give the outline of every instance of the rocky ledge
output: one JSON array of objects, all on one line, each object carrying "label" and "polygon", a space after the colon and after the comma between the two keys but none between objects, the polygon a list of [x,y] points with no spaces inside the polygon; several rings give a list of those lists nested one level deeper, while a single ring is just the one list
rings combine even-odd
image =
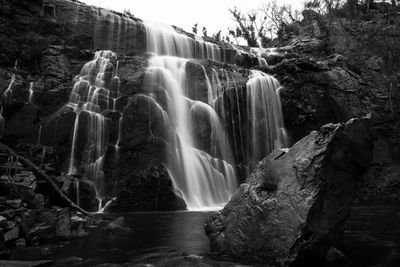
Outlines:
[{"label": "rocky ledge", "polygon": [[291,265],[296,266],[322,266],[327,260],[336,264],[347,261],[340,251],[343,244],[343,227],[364,172],[368,169],[372,158],[373,135],[368,117],[360,119],[353,119],[343,124],[327,124],[318,131],[314,131],[299,141],[288,150],[277,149],[260,162],[258,166],[236,192],[224,209],[210,217],[206,222],[205,230],[210,242],[212,256],[239,261],[262,262],[277,266]]}]

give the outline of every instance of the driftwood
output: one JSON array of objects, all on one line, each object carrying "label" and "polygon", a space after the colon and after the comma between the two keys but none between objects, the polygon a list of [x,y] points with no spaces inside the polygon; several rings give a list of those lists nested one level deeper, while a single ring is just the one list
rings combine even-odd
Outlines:
[{"label": "driftwood", "polygon": [[10,148],[4,144],[0,144],[0,149],[6,151],[13,156],[18,158],[19,161],[24,165],[29,168],[38,176],[42,178],[50,184],[58,195],[60,196],[62,200],[66,202],[69,206],[75,210],[87,215],[90,213],[86,211],[77,205],[72,201],[61,191],[57,185],[52,179],[52,178],[45,173],[45,172],[40,169],[33,163],[29,160],[19,155],[14,151]]}]

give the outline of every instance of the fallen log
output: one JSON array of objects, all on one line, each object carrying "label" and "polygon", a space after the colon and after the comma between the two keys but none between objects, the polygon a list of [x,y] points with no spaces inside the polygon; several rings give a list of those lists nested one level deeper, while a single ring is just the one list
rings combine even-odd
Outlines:
[{"label": "fallen log", "polygon": [[35,174],[43,179],[49,183],[60,197],[62,200],[66,202],[69,206],[75,210],[80,212],[86,215],[90,213],[88,212],[77,205],[72,201],[59,189],[57,185],[50,176],[48,176],[45,172],[40,169],[33,163],[29,160],[19,155],[13,150],[6,145],[1,143],[0,144],[0,150],[4,150],[6,151],[13,156],[18,158],[19,161],[24,165],[32,170]]}]

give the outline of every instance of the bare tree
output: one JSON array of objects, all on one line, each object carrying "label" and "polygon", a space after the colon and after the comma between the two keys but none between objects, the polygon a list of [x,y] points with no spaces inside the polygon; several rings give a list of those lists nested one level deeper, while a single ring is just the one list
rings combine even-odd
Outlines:
[{"label": "bare tree", "polygon": [[229,9],[232,15],[237,24],[236,30],[229,29],[229,34],[237,41],[238,38],[242,38],[246,40],[249,46],[253,47],[261,45],[264,46],[268,44],[272,39],[285,30],[295,21],[300,21],[300,12],[294,9],[289,5],[278,5],[276,0],[274,0],[256,10],[253,10],[246,14],[244,14],[235,7],[234,9]]},{"label": "bare tree", "polygon": [[267,19],[267,23],[271,33],[279,35],[284,31],[291,27],[292,22],[300,21],[300,13],[298,10],[294,10],[291,5],[285,5],[279,6],[275,0],[266,4],[261,7],[261,11]]},{"label": "bare tree", "polygon": [[218,41],[221,41],[222,39],[221,34],[221,30],[217,31],[219,32],[213,34],[212,37],[214,39]]},{"label": "bare tree", "polygon": [[264,27],[265,19],[259,20],[257,12],[252,11],[245,15],[239,10],[235,7],[229,10],[237,24],[237,27],[235,31],[231,30],[229,31],[232,36],[236,39],[241,37],[245,39],[250,47],[254,47],[259,46],[258,41],[258,36],[263,33]]},{"label": "bare tree", "polygon": [[195,23],[192,28],[192,32],[195,34],[197,34],[198,31],[197,26],[198,28],[198,23]]},{"label": "bare tree", "polygon": [[332,14],[346,3],[346,0],[312,0],[305,3],[305,8],[312,9],[321,14],[323,14],[334,15]]},{"label": "bare tree", "polygon": [[204,37],[208,37],[207,32],[207,28],[203,26],[202,31]]}]

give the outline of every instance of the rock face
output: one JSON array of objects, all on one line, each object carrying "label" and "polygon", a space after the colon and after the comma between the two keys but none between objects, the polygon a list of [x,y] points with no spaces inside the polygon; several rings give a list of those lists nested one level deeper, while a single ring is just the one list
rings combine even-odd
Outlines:
[{"label": "rock face", "polygon": [[400,52],[398,44],[400,40],[400,32],[399,5],[393,6],[383,2],[372,4],[370,12],[361,11],[356,17],[345,15],[337,15],[330,24],[327,18],[309,10],[303,12],[304,20],[293,25],[296,30],[287,38],[281,39],[279,51],[285,56],[264,71],[274,74],[282,84],[281,96],[286,128],[293,143],[305,136],[309,132],[318,128],[327,123],[344,122],[351,118],[371,114],[371,123],[378,136],[374,143],[373,163],[363,179],[363,185],[357,197],[359,203],[370,203],[397,202],[400,198],[398,191],[400,184],[399,166],[400,150],[400,135],[398,129],[400,118],[399,105],[395,105],[400,99],[400,77],[399,72]]},{"label": "rock face", "polygon": [[[168,173],[165,169],[166,152],[165,128],[163,124],[163,115],[156,103],[150,100],[148,92],[143,84],[149,56],[146,52],[146,31],[140,20],[129,15],[85,5],[77,1],[47,0],[22,1],[11,0],[0,3],[0,94],[9,89],[13,92],[9,97],[3,97],[0,121],[2,128],[1,141],[14,148],[24,143],[30,144],[35,163],[41,165],[41,154],[44,147],[45,169],[64,181],[68,170],[76,115],[70,107],[66,107],[73,85],[73,77],[79,74],[82,66],[93,58],[95,50],[108,49],[117,52],[120,97],[115,101],[116,109],[124,115],[108,111],[104,115],[110,123],[109,144],[104,161],[104,174],[107,197],[118,197],[115,208],[119,211],[160,209],[169,210],[184,208],[181,197],[174,190]],[[398,79],[387,79],[387,69],[395,70],[398,66],[398,48],[394,44],[398,44],[398,21],[394,13],[390,13],[391,25],[381,32],[386,18],[380,13],[369,21],[355,26],[347,21],[337,24],[328,32],[320,15],[305,11],[303,22],[297,25],[298,35],[288,39],[276,52],[265,56],[270,66],[259,69],[276,76],[285,88],[280,90],[286,127],[293,143],[324,124],[344,122],[351,118],[372,113],[373,124],[379,135],[374,150],[374,166],[368,171],[365,186],[357,199],[364,201],[380,201],[383,194],[389,200],[398,200],[399,174],[400,142],[397,126],[400,110],[394,103],[400,99],[399,90],[400,76],[392,75]],[[224,64],[203,60],[190,60],[187,65],[188,82],[194,93],[189,97],[202,101],[207,100],[207,83],[219,83],[222,94],[215,103],[222,121],[232,144],[232,152],[241,181],[248,174],[246,165],[249,119],[246,113],[246,84],[249,74],[247,69],[257,65],[257,58],[249,56],[249,48],[234,48],[227,44],[217,43],[224,51]],[[80,186],[80,203],[88,210],[97,210],[94,190],[84,177],[77,176]],[[212,132],[207,120],[195,129],[196,138],[202,140],[198,147],[207,152],[212,148],[206,137]],[[362,33],[356,38],[348,38],[354,32],[359,25]],[[72,185],[67,193],[74,200],[77,194]],[[321,59],[331,52],[344,54]],[[47,188],[39,184],[38,190],[41,195]],[[310,54],[317,54],[317,59],[311,58]],[[116,134],[121,125],[121,135]],[[323,42],[327,35],[330,42]],[[339,46],[344,41],[348,46]],[[204,39],[215,44],[215,40]]]},{"label": "rock face", "polygon": [[206,222],[205,230],[210,242],[212,256],[244,261],[261,262],[277,266],[291,264],[295,266],[321,266],[330,247],[341,248],[341,237],[344,223],[347,217],[361,179],[371,162],[373,137],[369,119],[353,119],[344,124],[329,124],[303,138],[287,151],[277,149],[263,160],[236,192],[224,209],[210,217]]},{"label": "rock face", "polygon": [[[54,175],[71,199],[75,199],[77,194],[73,184],[68,188],[64,184],[68,179],[74,124],[77,114],[67,105],[74,83],[74,76],[79,74],[84,64],[93,59],[96,50],[111,50],[117,53],[118,63],[113,62],[116,70],[118,64],[118,79],[108,87],[113,90],[118,87],[118,98],[115,102],[115,110],[107,110],[104,115],[110,124],[109,141],[103,167],[107,197],[118,197],[117,210],[149,210],[158,209],[167,210],[184,208],[181,197],[174,190],[168,173],[165,169],[166,156],[165,128],[163,124],[163,115],[156,103],[149,98],[149,94],[143,84],[149,56],[146,52],[146,35],[145,28],[141,21],[133,16],[86,5],[77,1],[50,0],[46,1],[18,1],[10,0],[2,3],[0,10],[0,91],[3,95],[1,119],[1,141],[14,149],[22,143],[31,145],[29,150],[37,154],[35,163],[41,165],[40,156],[42,147],[46,158],[50,152],[54,157],[50,165],[42,166]],[[227,92],[227,97],[222,106],[246,101],[237,99],[238,91],[231,89],[237,86],[241,91],[245,86],[248,74],[246,70],[239,66],[221,68],[221,64],[193,59],[187,66],[191,85],[199,95],[192,97],[197,100],[207,99],[207,84],[204,75],[206,71],[210,78],[215,73],[215,78]],[[219,43],[223,51],[223,61],[249,67],[257,64],[257,59],[246,51],[239,52],[230,45]],[[80,203],[88,210],[97,210],[96,201],[87,200],[93,194],[84,177],[77,177],[80,184]],[[80,153],[76,153],[76,161],[83,162],[83,148],[87,145],[83,142],[76,144]],[[235,117],[244,111],[229,107],[231,117]],[[243,163],[242,151],[234,151],[236,160]],[[231,130],[229,134],[239,136],[238,130]],[[176,28],[176,30],[192,38],[194,36]],[[46,191],[46,186],[41,184],[38,191]],[[243,119],[236,124],[241,126],[245,123]],[[207,68],[204,72],[199,62]],[[205,41],[216,42],[209,37]],[[237,85],[232,82],[233,77],[237,80]],[[119,136],[119,126],[123,130]],[[233,129],[230,124],[225,128]],[[233,141],[240,143],[240,139]]]},{"label": "rock face", "polygon": [[84,237],[88,235],[85,230],[86,222],[87,221],[77,216],[68,208],[52,208],[40,211],[34,210],[27,211],[22,214],[21,225],[25,236],[30,244],[36,244],[48,241],[71,238]]}]

